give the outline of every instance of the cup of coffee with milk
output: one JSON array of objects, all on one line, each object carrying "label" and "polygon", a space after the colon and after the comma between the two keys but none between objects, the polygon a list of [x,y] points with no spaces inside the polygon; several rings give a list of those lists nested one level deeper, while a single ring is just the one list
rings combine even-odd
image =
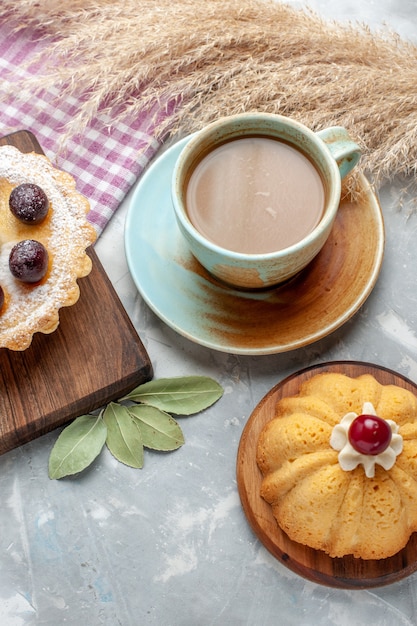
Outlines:
[{"label": "cup of coffee with milk", "polygon": [[295,276],[310,263],[323,247],[331,231],[341,200],[341,180],[353,169],[360,159],[360,149],[343,127],[333,127],[317,132],[290,118],[275,114],[261,113],[244,113],[217,120],[192,136],[181,152],[175,166],[172,181],[172,200],[178,225],[193,255],[210,274],[227,285],[243,290],[262,289],[277,285]]}]

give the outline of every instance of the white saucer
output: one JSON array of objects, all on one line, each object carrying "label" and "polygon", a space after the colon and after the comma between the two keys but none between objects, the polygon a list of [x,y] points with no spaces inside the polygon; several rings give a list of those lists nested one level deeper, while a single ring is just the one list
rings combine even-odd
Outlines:
[{"label": "white saucer", "polygon": [[383,258],[384,242],[384,226],[380,206],[366,179],[361,177],[362,197],[359,203],[342,202],[332,233],[324,248],[312,263],[292,281],[273,290],[257,293],[245,293],[222,286],[205,271],[190,253],[177,226],[171,200],[171,176],[176,159],[189,138],[188,136],[172,146],[151,164],[133,193],[127,216],[125,230],[125,247],[128,266],[134,281],[144,300],[160,319],[180,334],[199,344],[222,352],[251,355],[260,355],[284,352],[310,344],[330,334],[353,316],[371,293],[377,279]]}]

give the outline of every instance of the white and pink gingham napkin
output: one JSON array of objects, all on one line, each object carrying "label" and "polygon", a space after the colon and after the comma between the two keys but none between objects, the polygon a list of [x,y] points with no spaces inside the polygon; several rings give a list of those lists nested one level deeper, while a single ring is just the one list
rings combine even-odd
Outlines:
[{"label": "white and pink gingham napkin", "polygon": [[[76,98],[69,99],[57,108],[54,93],[44,93],[40,96],[16,100],[0,108],[0,134],[4,135],[19,130],[30,130],[37,138],[45,153],[55,165],[71,174],[75,179],[78,191],[88,198],[91,208],[89,219],[100,234],[133,184],[158,149],[159,143],[153,138],[150,116],[145,111],[137,119],[114,125],[108,124],[109,120],[103,118],[93,120],[81,137],[72,138],[66,143],[64,151],[57,158],[59,142],[66,133],[66,127],[72,118],[79,105]],[[34,75],[42,69],[35,66],[28,71],[21,66],[38,52],[43,44],[25,31],[12,33],[6,22],[0,16],[0,81],[10,80],[10,70],[17,81]]]}]

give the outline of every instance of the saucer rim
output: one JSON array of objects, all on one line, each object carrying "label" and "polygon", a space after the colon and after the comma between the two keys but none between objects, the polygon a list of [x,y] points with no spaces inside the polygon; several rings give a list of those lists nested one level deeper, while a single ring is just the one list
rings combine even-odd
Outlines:
[{"label": "saucer rim", "polygon": [[[166,168],[172,173],[176,157],[195,134],[194,133],[183,138],[164,149],[151,163],[138,183],[132,194],[126,216],[124,237],[126,258],[129,271],[139,293],[152,312],[169,327],[182,336],[199,345],[225,353],[253,356],[285,353],[314,343],[326,337],[345,324],[359,310],[374,288],[380,272],[384,254],[385,240],[385,231],[382,211],[378,199],[366,177],[361,172],[358,177],[359,183],[368,200],[373,214],[377,241],[375,248],[372,252],[374,259],[366,283],[348,307],[331,322],[309,334],[306,334],[288,343],[272,341],[268,347],[263,343],[259,346],[240,345],[239,342],[216,341],[208,337],[210,330],[200,332],[187,328],[187,323],[170,319],[168,311],[161,310],[156,304],[151,290],[146,288],[141,276],[148,266],[139,262],[134,236],[134,223],[140,216],[142,195],[146,196],[148,186],[153,189],[157,188],[165,203],[171,202],[171,184],[167,189],[164,185],[152,184],[159,178],[159,170]],[[185,249],[186,245],[179,230],[172,209],[172,217],[166,223],[166,228],[173,227],[177,230],[176,236],[182,240],[181,244]],[[233,296],[233,289],[223,287],[217,282],[215,286],[207,282],[214,289],[223,289],[225,294]],[[235,290],[236,298],[245,299],[245,292]],[[197,274],[190,270],[187,276],[193,281],[197,280]],[[174,255],[163,260],[176,264]],[[188,309],[192,309],[192,298],[189,298]]]}]

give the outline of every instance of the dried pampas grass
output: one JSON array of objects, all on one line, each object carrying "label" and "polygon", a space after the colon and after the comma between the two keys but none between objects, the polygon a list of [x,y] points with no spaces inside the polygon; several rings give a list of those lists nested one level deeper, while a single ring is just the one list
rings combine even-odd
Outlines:
[{"label": "dried pampas grass", "polygon": [[103,112],[110,113],[114,121],[138,115],[143,110],[156,111],[157,126],[155,133],[159,140],[168,134],[187,133],[220,116],[254,110],[280,113],[294,117],[316,130],[332,125],[344,125],[364,149],[363,167],[379,184],[396,176],[408,177],[417,171],[417,47],[386,31],[373,33],[363,25],[347,25],[324,21],[311,12],[268,0],[106,0],[42,0],[28,0],[18,3],[14,0],[2,0],[3,19],[9,19],[19,28],[42,27],[42,36],[51,39],[42,56],[43,72],[29,90],[60,86],[62,99],[73,93],[86,96],[68,132],[80,132],[91,119]]}]

